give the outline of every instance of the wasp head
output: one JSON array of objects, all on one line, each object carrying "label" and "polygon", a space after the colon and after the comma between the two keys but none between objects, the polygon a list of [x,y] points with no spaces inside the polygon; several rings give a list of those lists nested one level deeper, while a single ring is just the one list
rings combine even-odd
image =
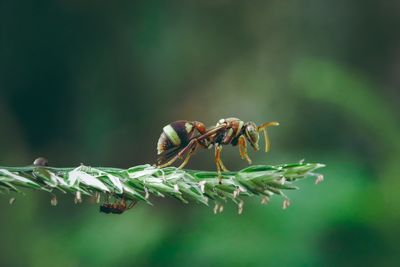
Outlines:
[{"label": "wasp head", "polygon": [[244,125],[245,131],[245,136],[248,141],[252,147],[256,150],[259,150],[259,144],[258,146],[259,138],[259,132],[257,127],[255,123],[253,122],[248,122]]}]

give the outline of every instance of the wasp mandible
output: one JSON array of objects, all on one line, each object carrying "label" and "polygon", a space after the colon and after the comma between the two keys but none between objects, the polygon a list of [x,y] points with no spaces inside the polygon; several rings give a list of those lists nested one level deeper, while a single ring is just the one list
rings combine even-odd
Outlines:
[{"label": "wasp mandible", "polygon": [[272,126],[278,126],[279,122],[267,122],[258,126],[253,122],[244,122],[237,118],[220,119],[215,126],[207,130],[203,123],[196,121],[189,121],[183,120],[172,122],[164,127],[157,144],[157,149],[159,157],[157,163],[157,167],[165,167],[171,165],[178,159],[184,159],[179,168],[183,168],[188,163],[191,156],[198,148],[205,148],[209,149],[214,146],[215,148],[215,161],[218,173],[222,171],[228,171],[221,159],[222,146],[225,145],[239,146],[239,151],[241,158],[246,160],[251,165],[251,160],[248,155],[247,150],[247,141],[257,151],[259,148],[259,133],[263,131],[265,142],[265,152],[269,152],[270,144],[267,132],[267,127]]}]

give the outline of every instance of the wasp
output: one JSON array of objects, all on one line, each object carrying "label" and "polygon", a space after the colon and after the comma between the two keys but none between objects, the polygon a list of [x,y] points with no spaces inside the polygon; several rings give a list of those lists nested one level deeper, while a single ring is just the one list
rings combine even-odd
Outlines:
[{"label": "wasp", "polygon": [[251,160],[248,155],[247,148],[247,141],[257,152],[259,149],[260,132],[263,132],[265,141],[265,152],[269,152],[270,144],[267,132],[267,128],[271,126],[278,126],[279,122],[267,122],[257,126],[254,122],[245,122],[237,118],[220,119],[215,126],[207,129],[203,123],[196,121],[191,121],[181,120],[170,123],[164,127],[157,144],[157,150],[159,157],[157,161],[157,167],[164,167],[169,166],[179,159],[184,159],[179,168],[183,168],[189,162],[190,158],[198,148],[204,148],[209,149],[215,146],[215,162],[218,173],[228,171],[221,159],[222,146],[227,145],[238,146],[241,158],[251,164]]},{"label": "wasp", "polygon": [[115,214],[121,214],[125,211],[131,209],[136,203],[136,201],[132,201],[128,206],[125,198],[121,198],[123,199],[121,201],[117,201],[113,203],[104,203],[100,206],[99,211],[108,214],[110,213]]}]

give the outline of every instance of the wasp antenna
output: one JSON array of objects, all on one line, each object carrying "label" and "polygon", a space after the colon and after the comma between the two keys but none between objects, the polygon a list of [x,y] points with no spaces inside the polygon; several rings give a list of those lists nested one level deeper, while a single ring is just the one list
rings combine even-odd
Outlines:
[{"label": "wasp antenna", "polygon": [[258,131],[260,131],[270,126],[279,126],[279,122],[273,121],[275,122],[268,122],[261,125],[257,127]]},{"label": "wasp antenna", "polygon": [[265,143],[265,152],[268,152],[270,149],[270,145],[269,138],[267,132],[268,131],[264,128],[265,129],[262,129],[264,135]]},{"label": "wasp antenna", "polygon": [[266,128],[270,126],[279,126],[279,122],[267,122],[257,127],[258,132],[263,131],[265,142],[265,152],[268,152],[270,149],[270,144],[268,134]]}]

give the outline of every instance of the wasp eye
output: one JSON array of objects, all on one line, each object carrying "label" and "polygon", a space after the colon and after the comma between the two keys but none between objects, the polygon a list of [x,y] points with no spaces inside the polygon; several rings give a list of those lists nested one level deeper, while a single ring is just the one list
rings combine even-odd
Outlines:
[{"label": "wasp eye", "polygon": [[253,144],[257,144],[259,139],[259,134],[255,126],[256,125],[250,124],[246,127],[246,135],[249,141]]},{"label": "wasp eye", "polygon": [[259,137],[258,131],[257,133],[254,129],[254,131],[249,132],[250,137],[254,144],[255,143],[258,141]]}]

